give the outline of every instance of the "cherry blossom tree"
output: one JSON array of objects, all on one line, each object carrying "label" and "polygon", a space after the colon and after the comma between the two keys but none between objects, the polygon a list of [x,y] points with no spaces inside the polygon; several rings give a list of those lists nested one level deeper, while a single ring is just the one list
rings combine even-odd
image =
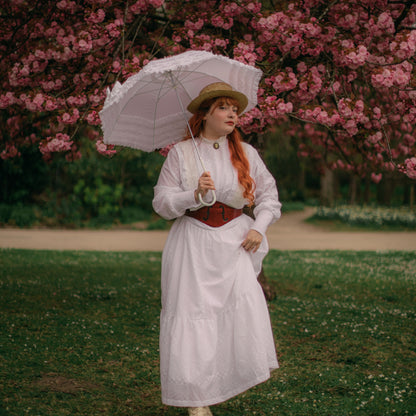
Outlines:
[{"label": "cherry blossom tree", "polygon": [[81,157],[83,137],[95,141],[98,153],[111,154],[116,150],[102,142],[98,113],[103,104],[107,88],[137,72],[150,60],[192,49],[202,49],[226,55],[263,70],[258,106],[241,119],[241,128],[247,134],[256,134],[276,127],[299,140],[299,154],[315,161],[317,167],[349,171],[361,176],[370,174],[373,182],[379,182],[385,172],[399,171],[416,180],[416,139],[415,135],[416,99],[415,53],[416,49],[416,5],[414,0],[304,0],[259,2],[254,0],[219,1],[137,0],[78,0],[0,0],[0,54],[0,102],[1,116],[0,156],[4,159],[18,157],[24,146],[37,146],[47,161],[57,153],[64,153],[69,161]]}]

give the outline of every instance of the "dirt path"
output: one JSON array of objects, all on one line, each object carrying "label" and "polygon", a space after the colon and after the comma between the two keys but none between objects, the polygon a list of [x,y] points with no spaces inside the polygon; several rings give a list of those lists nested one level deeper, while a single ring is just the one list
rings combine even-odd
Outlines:
[{"label": "dirt path", "polygon": [[[351,250],[395,250],[416,251],[416,232],[342,232],[330,231],[302,222],[312,214],[313,209],[309,208],[304,211],[284,214],[281,219],[270,227],[267,234],[270,248],[281,250],[324,250],[328,249]],[[109,251],[162,251],[167,235],[165,231],[106,230],[59,230],[37,229],[17,229],[5,228],[0,230],[0,248],[50,249],[55,250],[86,250]]]},{"label": "dirt path", "polygon": [[416,251],[416,232],[395,232],[371,231],[367,232],[363,231],[329,231],[320,227],[305,223],[304,220],[312,215],[314,210],[313,208],[308,208],[301,212],[297,212],[286,214],[276,223],[270,227],[267,233],[270,247],[274,249],[285,250],[325,250],[329,249],[348,250],[393,250]]}]

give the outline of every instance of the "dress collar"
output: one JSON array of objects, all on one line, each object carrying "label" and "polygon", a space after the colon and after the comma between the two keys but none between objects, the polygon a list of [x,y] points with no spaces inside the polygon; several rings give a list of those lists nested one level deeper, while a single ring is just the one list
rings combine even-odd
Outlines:
[{"label": "dress collar", "polygon": [[218,140],[208,139],[206,138],[201,135],[200,138],[202,142],[212,145],[215,148],[213,149],[218,149],[222,143],[224,143],[226,140],[226,136],[222,136],[217,139]]}]

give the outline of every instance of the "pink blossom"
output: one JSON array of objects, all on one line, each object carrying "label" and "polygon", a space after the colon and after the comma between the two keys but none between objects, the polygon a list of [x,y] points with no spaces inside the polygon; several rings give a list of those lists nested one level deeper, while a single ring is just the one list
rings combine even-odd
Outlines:
[{"label": "pink blossom", "polygon": [[371,179],[374,183],[378,184],[381,180],[382,179],[382,175],[381,173],[377,174],[376,173],[372,173],[371,175]]},{"label": "pink blossom", "polygon": [[[41,143],[45,158],[52,156],[50,151],[69,146],[66,160],[75,160],[83,134],[97,139],[99,121],[98,112],[104,101],[103,90],[117,78],[122,82],[141,69],[151,58],[183,52],[188,49],[213,51],[262,69],[264,73],[258,94],[258,106],[240,118],[240,126],[244,133],[260,133],[276,127],[284,134],[296,135],[301,142],[300,150],[319,168],[325,156],[336,169],[381,173],[385,170],[405,166],[404,160],[415,154],[416,94],[414,89],[416,44],[416,30],[406,29],[415,22],[415,12],[412,7],[396,32],[394,26],[401,15],[402,6],[386,0],[361,0],[328,2],[325,17],[319,20],[314,16],[322,16],[324,1],[318,0],[275,2],[275,10],[269,10],[254,0],[207,2],[166,2],[165,9],[153,10],[163,5],[163,0],[135,0],[126,4],[109,0],[89,0],[82,2],[71,0],[58,0],[46,13],[28,14],[28,0],[5,1],[10,29],[1,33],[4,56],[0,71],[2,82],[0,105],[6,121],[6,139],[0,140],[0,155],[16,154],[12,147],[6,148],[7,141],[18,151],[31,142]],[[392,165],[385,162],[389,156],[383,140],[384,133],[390,138]],[[72,145],[57,134],[72,134],[76,131]],[[350,164],[335,162],[341,159],[341,153],[349,158]],[[98,147],[102,152],[113,151],[98,142]],[[339,148],[326,135],[329,128]],[[75,129],[73,124],[82,122],[82,129]],[[288,115],[293,116],[287,124]]]},{"label": "pink blossom", "polygon": [[17,101],[17,100],[12,92],[8,92],[5,94],[0,95],[0,108],[5,108],[18,102]]},{"label": "pink blossom", "polygon": [[356,122],[354,120],[350,119],[344,125],[344,127],[351,136],[352,134],[352,136],[358,133],[358,130]]},{"label": "pink blossom", "polygon": [[139,0],[131,6],[130,7],[131,12],[135,14],[138,14],[147,9],[147,5],[145,0]]},{"label": "pink blossom", "polygon": [[369,136],[367,139],[370,143],[375,144],[376,144],[382,140],[382,133],[379,131],[374,134]]},{"label": "pink blossom", "polygon": [[223,19],[223,17],[219,15],[217,16],[213,16],[211,20],[212,25],[216,27],[219,27],[223,29],[228,30],[233,26],[233,19],[229,17],[227,20]]},{"label": "pink blossom", "polygon": [[331,120],[329,117],[328,113],[324,110],[320,109],[319,114],[318,112],[315,116],[315,120],[324,125],[328,125],[331,124]]},{"label": "pink blossom", "polygon": [[92,47],[92,43],[90,40],[89,42],[83,39],[81,39],[76,45],[76,50],[81,51],[79,52],[85,53],[90,51]]},{"label": "pink blossom", "polygon": [[343,121],[342,120],[338,112],[334,111],[334,112],[329,119],[329,123],[328,124],[332,126],[336,126],[334,125],[339,124]]},{"label": "pink blossom", "polygon": [[29,135],[30,136],[25,137],[25,141],[30,143],[31,144],[35,144],[38,140],[37,136],[33,133]]},{"label": "pink blossom", "polygon": [[54,137],[47,137],[46,142],[40,144],[39,148],[42,154],[47,154],[57,152],[64,152],[70,150],[73,143],[68,135],[63,133],[59,133]]},{"label": "pink blossom", "polygon": [[119,29],[118,30],[118,25],[114,23],[108,23],[110,24],[106,25],[106,28],[108,32],[111,37],[115,38],[119,37],[121,33]]},{"label": "pink blossom", "polygon": [[241,62],[254,66],[256,62],[257,56],[257,55],[254,50],[255,44],[254,46],[254,42],[250,42],[246,43],[240,42],[234,49],[234,59],[235,59]]},{"label": "pink blossom", "polygon": [[50,111],[52,111],[58,108],[58,106],[55,101],[54,101],[51,99],[47,99],[45,103],[45,110]]},{"label": "pink blossom", "polygon": [[169,145],[168,145],[158,151],[162,156],[167,157],[167,156],[169,152],[172,148],[175,145],[171,144]]},{"label": "pink blossom", "polygon": [[375,107],[373,108],[374,118],[378,120],[381,118],[381,111],[379,107]]},{"label": "pink blossom", "polygon": [[101,121],[99,115],[97,111],[93,110],[94,111],[90,111],[85,118],[88,124],[93,125],[97,125],[97,126],[101,124]]},{"label": "pink blossom", "polygon": [[356,113],[362,113],[364,109],[364,102],[361,100],[357,100],[355,104],[354,111]]},{"label": "pink blossom", "polygon": [[101,140],[103,139],[100,139],[96,141],[96,148],[99,153],[105,155],[110,156],[116,153],[116,150],[114,150],[114,146],[112,145],[107,145]]},{"label": "pink blossom", "polygon": [[73,1],[66,0],[62,0],[57,3],[57,7],[62,10],[67,11],[71,13],[74,13],[76,9],[76,3]]},{"label": "pink blossom", "polygon": [[341,98],[338,103],[338,107],[340,114],[344,117],[348,118],[352,116],[352,112],[351,108],[352,104],[351,99],[347,98]]},{"label": "pink blossom", "polygon": [[339,159],[336,163],[338,167],[338,168],[343,169],[344,169],[345,165],[345,163],[341,160]]},{"label": "pink blossom", "polygon": [[41,110],[42,109],[42,105],[44,102],[44,98],[43,94],[39,93],[34,97],[33,102],[37,107],[37,109]]},{"label": "pink blossom", "polygon": [[69,96],[66,100],[69,106],[81,106],[87,103],[87,98],[85,95],[82,95],[78,96]]},{"label": "pink blossom", "polygon": [[[298,83],[298,80],[296,76],[293,72],[291,68],[286,68],[285,72],[281,72],[276,75],[269,80],[273,81],[272,85],[274,89],[276,94],[278,94],[284,91],[288,91],[294,89]],[[299,87],[307,89],[307,84]]]},{"label": "pink blossom", "polygon": [[24,100],[25,102],[26,109],[32,112],[36,111],[37,109],[37,105],[30,100],[30,98],[27,98]]},{"label": "pink blossom", "polygon": [[379,15],[377,22],[377,26],[382,30],[388,33],[393,33],[395,29],[393,20],[389,12],[384,12]]},{"label": "pink blossom", "polygon": [[344,29],[353,28],[357,22],[358,18],[358,14],[356,13],[352,13],[354,14],[348,14],[344,17],[339,20],[339,23]]},{"label": "pink blossom", "polygon": [[297,68],[298,72],[303,73],[305,73],[307,70],[308,69],[305,63],[305,62],[301,61],[303,62],[298,63]]},{"label": "pink blossom", "polygon": [[290,102],[286,102],[282,99],[277,99],[277,100],[273,97],[268,97],[268,102],[263,106],[263,110],[267,116],[273,119],[277,119],[282,116],[293,111],[293,104]]},{"label": "pink blossom", "polygon": [[65,112],[61,117],[57,118],[65,124],[73,124],[77,122],[79,118],[79,110],[75,108],[72,110],[72,114]]},{"label": "pink blossom", "polygon": [[409,84],[409,83],[411,79],[411,71],[407,72],[404,71],[402,67],[395,67],[392,76],[394,85],[398,85],[397,86],[402,88]]},{"label": "pink blossom", "polygon": [[230,3],[226,2],[225,2],[223,10],[226,16],[231,17],[237,16],[243,12],[243,8],[240,6],[235,2]]},{"label": "pink blossom", "polygon": [[66,154],[65,157],[65,159],[69,162],[74,162],[72,161],[78,160],[82,158],[82,154],[79,150],[77,151],[74,149],[73,148],[71,152]]},{"label": "pink blossom", "polygon": [[17,149],[14,144],[12,144],[6,143],[6,147],[5,148],[0,154],[1,159],[5,160],[8,159],[20,156],[20,152]]},{"label": "pink blossom", "polygon": [[289,24],[290,20],[285,14],[281,12],[270,14],[267,18],[261,17],[258,21],[259,28],[267,29],[268,31],[272,31],[278,27],[280,26],[281,27],[286,25]]},{"label": "pink blossom", "polygon": [[121,69],[121,65],[119,61],[114,61],[112,65],[112,72],[116,72],[116,73],[120,71]]},{"label": "pink blossom", "polygon": [[318,36],[321,32],[321,28],[317,25],[312,23],[305,23],[307,24],[300,25],[300,28],[303,33],[308,37],[309,37],[313,38]]},{"label": "pink blossom", "polygon": [[95,12],[91,12],[89,16],[88,16],[86,20],[91,23],[93,23],[97,24],[103,22],[105,18],[105,12],[103,9],[99,9]]},{"label": "pink blossom", "polygon": [[222,27],[224,24],[224,20],[221,15],[220,17],[219,15],[217,16],[212,17],[211,22],[214,26],[218,27]]},{"label": "pink blossom", "polygon": [[185,27],[194,31],[196,31],[201,30],[204,25],[204,20],[200,18],[197,21],[193,22],[189,20],[188,19],[185,23]]},{"label": "pink blossom", "polygon": [[227,39],[215,39],[214,44],[216,47],[221,48],[226,48],[229,42],[229,40]]},{"label": "pink blossom", "polygon": [[406,143],[409,147],[413,147],[416,143],[416,138],[411,134],[405,134],[403,138],[405,144]]},{"label": "pink blossom", "polygon": [[162,6],[165,2],[164,0],[148,0],[149,4],[155,8],[158,8]]},{"label": "pink blossom", "polygon": [[416,180],[416,157],[412,157],[405,160],[405,164],[406,174],[410,179],[412,179]]},{"label": "pink blossom", "polygon": [[68,125],[71,121],[71,115],[68,113],[64,113],[62,117],[62,120],[64,123],[68,123]]},{"label": "pink blossom", "polygon": [[256,13],[260,12],[262,6],[261,3],[254,1],[256,2],[251,2],[246,5],[247,10],[251,12],[252,13]]}]

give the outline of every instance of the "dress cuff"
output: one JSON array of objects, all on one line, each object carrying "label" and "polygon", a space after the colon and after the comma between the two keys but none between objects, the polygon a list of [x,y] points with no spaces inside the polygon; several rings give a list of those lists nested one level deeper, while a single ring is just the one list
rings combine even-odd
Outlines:
[{"label": "dress cuff", "polygon": [[200,202],[199,201],[197,202],[195,201],[194,192],[193,190],[188,190],[180,194],[180,203],[181,205],[185,210],[188,209],[194,210],[201,206]]},{"label": "dress cuff", "polygon": [[273,220],[273,215],[270,211],[265,210],[258,213],[256,218],[251,228],[257,231],[263,235],[265,237],[266,233],[268,227],[271,223]]}]

